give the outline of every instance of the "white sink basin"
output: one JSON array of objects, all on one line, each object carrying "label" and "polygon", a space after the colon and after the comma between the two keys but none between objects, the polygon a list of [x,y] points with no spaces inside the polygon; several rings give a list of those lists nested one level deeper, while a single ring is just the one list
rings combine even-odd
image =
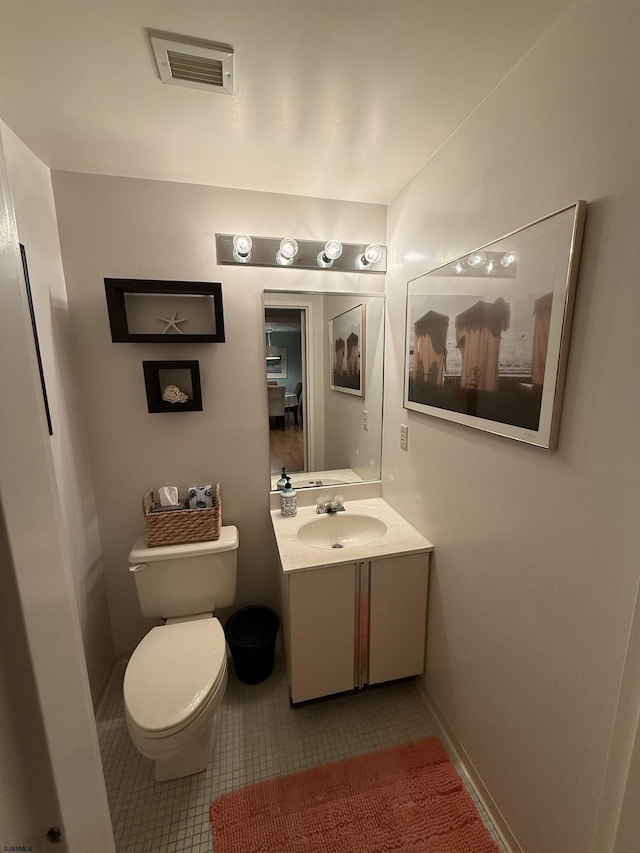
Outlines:
[{"label": "white sink basin", "polygon": [[346,511],[333,514],[324,514],[302,525],[297,532],[297,536],[301,543],[323,549],[340,549],[365,545],[383,537],[388,531],[387,525],[381,519],[367,515],[352,512]]}]

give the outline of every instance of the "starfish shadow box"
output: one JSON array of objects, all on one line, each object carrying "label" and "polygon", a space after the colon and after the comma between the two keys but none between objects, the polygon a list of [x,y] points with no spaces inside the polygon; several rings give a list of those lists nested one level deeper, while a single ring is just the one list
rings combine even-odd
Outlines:
[{"label": "starfish shadow box", "polygon": [[112,342],[190,343],[197,342],[225,342],[222,296],[222,287],[221,283],[104,278]]}]

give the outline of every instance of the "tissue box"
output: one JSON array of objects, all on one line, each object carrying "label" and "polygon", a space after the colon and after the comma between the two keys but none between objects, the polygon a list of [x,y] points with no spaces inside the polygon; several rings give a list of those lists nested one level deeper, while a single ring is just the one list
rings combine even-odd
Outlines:
[{"label": "tissue box", "polygon": [[158,504],[154,491],[150,490],[144,495],[142,503],[145,522],[147,547],[153,547],[203,541],[215,540],[220,537],[222,522],[220,487],[217,483],[212,489],[212,506],[198,509],[182,508],[168,509],[168,511],[154,512],[153,510]]}]

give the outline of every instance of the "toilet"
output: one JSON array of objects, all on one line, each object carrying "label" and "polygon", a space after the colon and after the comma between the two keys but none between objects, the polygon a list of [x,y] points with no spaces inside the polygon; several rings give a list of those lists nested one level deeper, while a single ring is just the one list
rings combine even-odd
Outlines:
[{"label": "toilet", "polygon": [[203,771],[209,762],[214,742],[214,720],[223,698],[227,682],[227,660],[224,630],[213,611],[233,604],[236,591],[237,549],[240,540],[236,526],[222,526],[219,540],[148,548],[144,535],[136,541],[129,555],[129,569],[134,575],[142,615],[166,619],[163,625],[152,628],[135,649],[127,665],[124,680],[124,701],[126,721],[132,741],[140,753],[155,762],[155,780],[160,781],[180,778]]}]

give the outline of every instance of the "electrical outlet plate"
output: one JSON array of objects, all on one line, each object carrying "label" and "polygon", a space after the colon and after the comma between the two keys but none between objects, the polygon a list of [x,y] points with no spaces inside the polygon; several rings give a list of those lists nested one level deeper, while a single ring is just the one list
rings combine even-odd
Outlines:
[{"label": "electrical outlet plate", "polygon": [[408,426],[404,424],[401,424],[400,431],[400,446],[402,450],[408,450]]},{"label": "electrical outlet plate", "polygon": [[369,425],[368,416],[368,412],[367,410],[363,410],[363,429],[368,432],[368,423]]}]

